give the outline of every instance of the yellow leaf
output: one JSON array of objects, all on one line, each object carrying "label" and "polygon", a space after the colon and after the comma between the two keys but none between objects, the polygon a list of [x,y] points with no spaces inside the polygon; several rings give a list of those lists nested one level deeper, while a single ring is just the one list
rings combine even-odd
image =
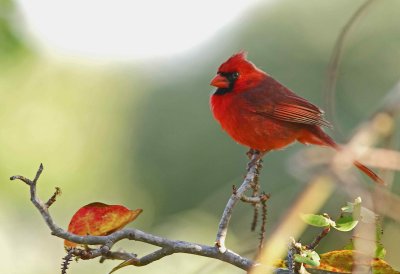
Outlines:
[{"label": "yellow leaf", "polygon": [[[351,273],[354,265],[353,254],[357,251],[349,250],[339,250],[326,253],[320,255],[320,267],[306,267],[308,268],[312,268],[334,272],[347,273]],[[376,258],[372,259],[373,260],[367,259],[363,260],[363,256],[360,252],[356,258],[361,258],[360,264],[364,265],[371,266],[374,274],[400,274],[400,272],[396,271],[389,265],[384,261],[380,259]]]}]

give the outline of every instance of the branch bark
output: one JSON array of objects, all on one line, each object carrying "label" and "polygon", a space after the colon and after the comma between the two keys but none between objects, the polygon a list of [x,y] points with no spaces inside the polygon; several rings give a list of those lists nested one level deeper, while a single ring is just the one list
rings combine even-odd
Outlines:
[{"label": "branch bark", "polygon": [[[33,181],[23,176],[17,175],[10,178],[12,180],[20,180],[26,183],[30,188],[31,201],[38,210],[54,236],[80,244],[87,245],[101,245],[97,248],[84,250],[76,248],[70,252],[81,259],[92,259],[98,257],[103,257],[101,259],[132,260],[134,266],[143,266],[169,255],[176,253],[184,253],[202,256],[212,258],[226,262],[244,270],[249,270],[255,262],[228,250],[222,254],[217,247],[177,240],[172,240],[131,228],[120,230],[106,236],[81,236],[73,234],[57,226],[50,214],[48,209],[49,205],[45,203],[38,197],[36,189],[38,180],[43,170],[43,165],[41,164]],[[160,247],[160,249],[155,251],[140,258],[136,258],[135,254],[124,252],[115,252],[111,251],[112,246],[117,242],[124,239],[138,241]]]},{"label": "branch bark", "polygon": [[[233,193],[228,201],[221,218],[220,221],[216,238],[216,242],[215,244],[221,253],[227,252],[227,249],[225,245],[226,236],[227,236],[228,227],[234,208],[238,201],[242,199],[246,200],[251,198],[245,197],[245,192],[251,188],[251,184],[255,181],[260,171],[262,166],[261,161],[261,155],[257,152],[253,152],[250,159],[248,171],[244,180],[241,186],[237,189]],[[254,200],[250,202],[255,202]]]}]

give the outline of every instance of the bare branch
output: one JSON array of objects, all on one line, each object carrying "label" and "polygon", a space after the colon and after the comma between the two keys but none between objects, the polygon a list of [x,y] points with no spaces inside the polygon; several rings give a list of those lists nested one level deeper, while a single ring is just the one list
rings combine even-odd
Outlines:
[{"label": "bare branch", "polygon": [[123,261],[129,260],[133,258],[137,257],[137,254],[120,251],[110,251],[105,255],[104,255],[101,257],[99,262],[102,263],[106,260],[125,260]]},{"label": "bare branch", "polygon": [[[259,217],[259,213],[260,203],[253,203],[253,219],[251,225],[251,231],[255,231],[258,221]],[[255,196],[254,198],[256,198]],[[242,200],[243,202],[243,199]]]},{"label": "bare branch", "polygon": [[243,194],[240,198],[241,201],[245,203],[254,204],[260,204],[262,200],[260,196],[251,196],[251,197],[244,195]]},{"label": "bare branch", "polygon": [[262,221],[260,231],[259,252],[260,251],[261,251],[263,246],[266,234],[267,215],[267,206],[266,202],[269,198],[270,196],[266,194],[262,194],[260,197],[261,201],[262,211]]},{"label": "bare branch", "polygon": [[328,226],[323,229],[320,234],[318,234],[316,238],[308,245],[305,247],[308,249],[315,249],[323,238],[330,232],[330,226]]},{"label": "bare branch", "polygon": [[61,189],[58,187],[54,188],[56,189],[54,193],[45,204],[45,205],[48,209],[56,200],[57,196],[60,196],[61,194]]},{"label": "bare branch", "polygon": [[22,181],[26,183],[27,185],[31,185],[34,183],[31,180],[23,176],[17,175],[10,177],[10,180],[17,180],[17,179]]},{"label": "bare branch", "polygon": [[295,238],[291,238],[288,247],[288,252],[287,256],[288,262],[288,269],[290,274],[298,274],[301,266],[301,264],[295,261],[295,254],[300,254],[300,252],[301,246],[298,246],[298,243],[293,239]]},{"label": "bare branch", "polygon": [[67,255],[63,258],[63,261],[61,267],[61,274],[67,274],[67,272],[69,265],[72,260],[74,255],[72,251],[74,250],[70,250]]},{"label": "bare branch", "polygon": [[37,172],[33,181],[34,184],[36,184],[43,170],[43,164],[41,163]]},{"label": "bare branch", "polygon": [[116,260],[129,260],[136,257],[138,255],[131,253],[119,251],[111,251],[109,246],[105,245],[102,246],[94,249],[88,248],[84,249],[76,248],[72,248],[68,250],[68,254],[71,254],[76,257],[80,258],[84,260],[89,260],[94,258],[101,257],[99,262],[103,262],[107,259]]},{"label": "bare branch", "polygon": [[[178,240],[172,240],[151,234],[135,229],[123,229],[106,236],[81,236],[73,234],[64,230],[55,224],[49,212],[46,204],[37,196],[36,185],[43,169],[41,164],[33,181],[23,176],[12,176],[10,180],[21,180],[30,186],[31,200],[42,216],[50,230],[52,235],[76,243],[86,245],[102,245],[98,248],[94,249],[81,249],[75,248],[70,250],[68,253],[85,260],[100,257],[102,262],[106,259],[125,260],[133,260],[136,265],[145,265],[169,255],[176,253],[184,253],[197,255],[217,259],[226,262],[245,270],[249,270],[253,263],[253,261],[228,250],[222,254],[215,246],[210,246]],[[137,259],[135,254],[123,252],[112,252],[111,249],[114,244],[123,239],[134,240],[161,247],[161,249]],[[63,266],[65,270],[70,260],[70,257],[65,257]]]},{"label": "bare branch", "polygon": [[233,193],[228,201],[221,218],[216,238],[216,245],[221,253],[226,253],[227,249],[225,245],[225,240],[227,235],[228,227],[234,208],[238,201],[242,199],[250,199],[249,197],[245,198],[244,193],[251,188],[252,183],[255,181],[257,176],[258,176],[262,166],[261,161],[261,157],[260,153],[256,152],[249,152],[249,154],[252,153],[252,155],[248,167],[248,171],[246,176],[242,184],[239,188],[234,190]]},{"label": "bare branch", "polygon": [[332,53],[329,64],[327,74],[326,86],[325,91],[325,100],[326,110],[328,115],[332,120],[336,128],[338,128],[336,121],[335,112],[335,92],[339,66],[345,41],[351,29],[355,24],[358,19],[360,18],[363,13],[370,5],[375,0],[366,0],[353,14],[351,17],[343,27],[339,35],[336,40]]},{"label": "bare branch", "polygon": [[[258,222],[259,214],[259,210],[261,206],[261,200],[252,203],[253,205],[253,219],[251,225],[251,231],[255,231]],[[253,183],[251,183],[251,187],[253,191],[252,196],[253,197],[257,197],[260,195],[260,191],[259,176],[256,176]],[[262,244],[262,239],[260,242],[260,247]]]}]

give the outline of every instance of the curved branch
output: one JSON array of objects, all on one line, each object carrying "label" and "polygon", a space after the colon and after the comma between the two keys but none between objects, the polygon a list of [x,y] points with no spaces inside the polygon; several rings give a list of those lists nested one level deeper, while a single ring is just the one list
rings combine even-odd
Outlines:
[{"label": "curved branch", "polygon": [[235,190],[228,201],[223,213],[220,221],[215,244],[218,248],[221,253],[227,252],[227,248],[225,246],[225,240],[227,235],[228,227],[233,211],[233,209],[237,202],[244,198],[244,200],[249,199],[243,194],[251,188],[251,184],[255,181],[259,173],[262,166],[261,161],[262,154],[258,152],[252,152],[251,159],[250,159],[248,171],[244,180],[242,184],[239,188]]},{"label": "curved branch", "polygon": [[335,97],[336,85],[339,67],[340,61],[341,60],[343,47],[348,34],[357,21],[374,0],[366,0],[353,14],[347,22],[343,27],[339,35],[336,40],[329,63],[327,73],[325,93],[325,105],[328,116],[331,118],[335,128],[339,129],[336,122],[335,111]]},{"label": "curved branch", "polygon": [[[23,176],[18,175],[10,177],[10,180],[21,180],[30,186],[31,201],[38,210],[42,216],[50,230],[52,235],[76,243],[86,245],[102,245],[98,248],[84,250],[75,248],[71,251],[74,255],[83,259],[90,259],[102,256],[102,260],[106,259],[127,260],[134,259],[135,265],[145,265],[169,255],[176,253],[184,253],[197,255],[217,259],[233,265],[248,271],[253,264],[252,260],[241,256],[229,250],[223,253],[219,252],[217,247],[176,240],[172,240],[144,232],[137,229],[123,229],[106,236],[81,236],[73,234],[59,227],[53,220],[48,210],[48,204],[44,203],[37,195],[36,186],[39,178],[43,170],[43,165],[41,164],[33,181]],[[161,247],[161,249],[137,259],[132,253],[120,252],[112,252],[111,249],[114,244],[123,239],[138,241]]]}]

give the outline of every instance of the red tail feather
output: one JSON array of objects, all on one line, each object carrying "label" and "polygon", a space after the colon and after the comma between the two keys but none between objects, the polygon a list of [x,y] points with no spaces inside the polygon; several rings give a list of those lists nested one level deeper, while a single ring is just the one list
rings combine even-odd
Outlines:
[{"label": "red tail feather", "polygon": [[354,161],[354,164],[359,170],[363,172],[375,182],[381,185],[385,185],[385,182],[374,172],[370,169],[364,165],[357,161]]},{"label": "red tail feather", "polygon": [[[307,135],[307,140],[315,140],[313,144],[321,145],[325,145],[333,148],[337,150],[340,150],[340,146],[335,143],[331,137],[318,127],[315,127],[313,131],[312,131],[314,139],[308,136]],[[364,173],[369,177],[375,182],[381,185],[385,185],[385,182],[373,171],[358,161],[354,161],[353,163],[358,169]]]}]

